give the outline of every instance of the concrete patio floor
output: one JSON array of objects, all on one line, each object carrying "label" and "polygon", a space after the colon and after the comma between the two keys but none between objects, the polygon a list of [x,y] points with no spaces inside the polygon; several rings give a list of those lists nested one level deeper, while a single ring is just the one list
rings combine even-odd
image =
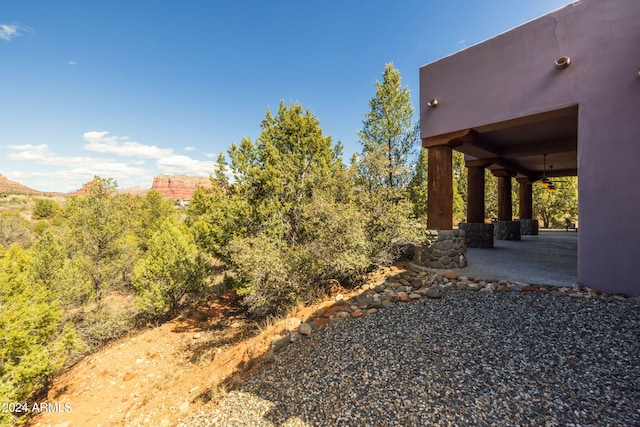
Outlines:
[{"label": "concrete patio floor", "polygon": [[538,236],[522,236],[522,241],[512,241],[494,240],[494,249],[467,248],[467,258],[468,264],[467,268],[457,269],[434,270],[440,272],[454,272],[460,275],[491,280],[504,280],[534,284],[543,284],[557,286],[573,286],[577,281],[577,232],[560,230],[541,230]]}]

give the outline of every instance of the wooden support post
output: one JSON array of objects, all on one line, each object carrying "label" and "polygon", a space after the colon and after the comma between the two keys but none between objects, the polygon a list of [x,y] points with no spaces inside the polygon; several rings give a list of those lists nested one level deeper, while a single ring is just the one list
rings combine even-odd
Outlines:
[{"label": "wooden support post", "polygon": [[467,208],[467,223],[484,223],[485,214],[485,192],[484,194],[485,181],[484,166],[470,166],[468,169]]},{"label": "wooden support post", "polygon": [[519,185],[519,219],[533,219],[532,201],[533,197],[532,190],[532,181],[528,178],[517,178]]},{"label": "wooden support post", "polygon": [[453,228],[453,181],[452,158],[452,148],[448,145],[439,145],[429,147],[428,160],[428,188],[427,229],[450,230]]},{"label": "wooden support post", "polygon": [[513,221],[512,196],[512,190],[511,179],[515,174],[505,169],[496,169],[491,172],[498,178],[498,221]]}]

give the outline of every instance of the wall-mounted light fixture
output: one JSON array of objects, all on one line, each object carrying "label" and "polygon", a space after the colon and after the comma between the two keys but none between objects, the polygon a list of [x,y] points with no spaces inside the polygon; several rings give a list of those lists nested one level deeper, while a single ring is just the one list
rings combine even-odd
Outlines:
[{"label": "wall-mounted light fixture", "polygon": [[434,108],[438,106],[439,104],[439,102],[437,98],[433,98],[427,102],[427,106],[431,108]]},{"label": "wall-mounted light fixture", "polygon": [[563,56],[561,57],[555,61],[555,67],[558,69],[562,69],[566,68],[570,65],[571,61],[571,59],[570,58],[566,56]]},{"label": "wall-mounted light fixture", "polygon": [[638,70],[636,72],[636,77],[640,79],[640,68],[638,68]]}]

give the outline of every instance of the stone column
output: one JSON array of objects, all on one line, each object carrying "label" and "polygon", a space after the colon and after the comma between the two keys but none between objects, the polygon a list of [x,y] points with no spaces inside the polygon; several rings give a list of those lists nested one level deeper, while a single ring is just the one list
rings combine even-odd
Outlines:
[{"label": "stone column", "polygon": [[425,238],[422,244],[416,246],[416,250],[414,256],[414,263],[431,268],[442,269],[454,269],[463,268],[467,266],[466,252],[464,230],[426,230]]},{"label": "stone column", "polygon": [[511,179],[515,174],[505,169],[497,169],[491,171],[498,179],[498,220],[494,225],[494,238],[500,240],[521,240],[520,233],[520,221],[513,221],[513,215],[511,189],[512,191]]},{"label": "stone column", "polygon": [[521,235],[538,235],[538,221],[533,219],[533,215],[532,202],[533,198],[532,191],[532,181],[526,177],[524,178],[517,178],[519,185],[519,209],[520,227]]},{"label": "stone column", "polygon": [[422,147],[428,149],[428,187],[427,228],[423,245],[416,245],[415,261],[434,268],[461,268],[466,266],[466,247],[464,243],[464,230],[453,230],[453,182],[452,151],[454,147],[458,146],[473,137],[469,129],[422,139]]},{"label": "stone column", "polygon": [[484,212],[484,191],[485,181],[484,166],[475,165],[471,166],[467,166],[468,172],[467,222],[459,224],[459,228],[465,231],[465,243],[466,247],[479,248],[494,248],[494,224],[484,224],[485,217]]}]

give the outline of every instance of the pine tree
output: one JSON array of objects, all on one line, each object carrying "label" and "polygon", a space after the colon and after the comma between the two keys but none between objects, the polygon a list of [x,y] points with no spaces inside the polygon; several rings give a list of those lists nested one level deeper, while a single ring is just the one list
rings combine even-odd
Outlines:
[{"label": "pine tree", "polygon": [[117,182],[112,179],[107,179],[96,176],[89,184],[85,185],[85,194],[73,197],[69,203],[65,213],[68,219],[69,229],[68,237],[69,243],[80,270],[87,278],[91,284],[95,301],[100,305],[102,298],[109,288],[120,282],[135,261],[133,245],[128,237],[132,219],[130,213],[133,208],[131,198],[116,194]]},{"label": "pine tree", "polygon": [[[38,389],[43,379],[62,366],[69,352],[76,348],[77,340],[72,325],[62,325],[62,314],[57,301],[42,283],[32,281],[29,276],[30,254],[18,245],[13,245],[7,249],[0,247],[0,329],[3,333],[0,337],[0,402],[21,402]],[[11,425],[11,414],[3,411],[0,415],[0,425]]]},{"label": "pine tree", "polygon": [[414,208],[414,216],[417,218],[425,219],[427,214],[428,192],[428,151],[424,149],[420,151],[420,152],[413,177],[409,185],[409,196]]},{"label": "pine tree", "polygon": [[166,218],[150,242],[146,257],[142,259],[136,264],[132,283],[138,292],[137,304],[141,309],[156,314],[160,313],[167,309],[175,310],[184,296],[191,295],[196,295],[203,290],[206,284],[207,269],[206,264],[198,249],[192,236],[184,225],[176,223],[172,218]]},{"label": "pine tree", "polygon": [[305,111],[299,103],[294,103],[288,106],[281,102],[276,116],[268,110],[261,124],[262,131],[255,145],[246,137],[238,147],[234,144],[229,151],[236,180],[251,202],[256,220],[266,226],[261,230],[276,238],[283,238],[289,244],[295,244],[298,236],[301,207],[304,201],[310,200],[313,188],[326,188],[336,174],[342,169],[341,144],[334,145],[331,138],[323,135],[318,120],[309,109]]},{"label": "pine tree", "polygon": [[366,177],[368,188],[373,189],[380,186],[390,188],[400,188],[406,186],[411,178],[411,165],[415,145],[419,138],[419,125],[413,121],[413,107],[411,103],[409,88],[401,86],[401,77],[399,71],[393,67],[393,63],[386,64],[382,82],[375,81],[376,95],[368,102],[371,110],[365,115],[366,119],[359,133],[360,141],[363,146],[362,160],[361,165],[362,175]]}]

